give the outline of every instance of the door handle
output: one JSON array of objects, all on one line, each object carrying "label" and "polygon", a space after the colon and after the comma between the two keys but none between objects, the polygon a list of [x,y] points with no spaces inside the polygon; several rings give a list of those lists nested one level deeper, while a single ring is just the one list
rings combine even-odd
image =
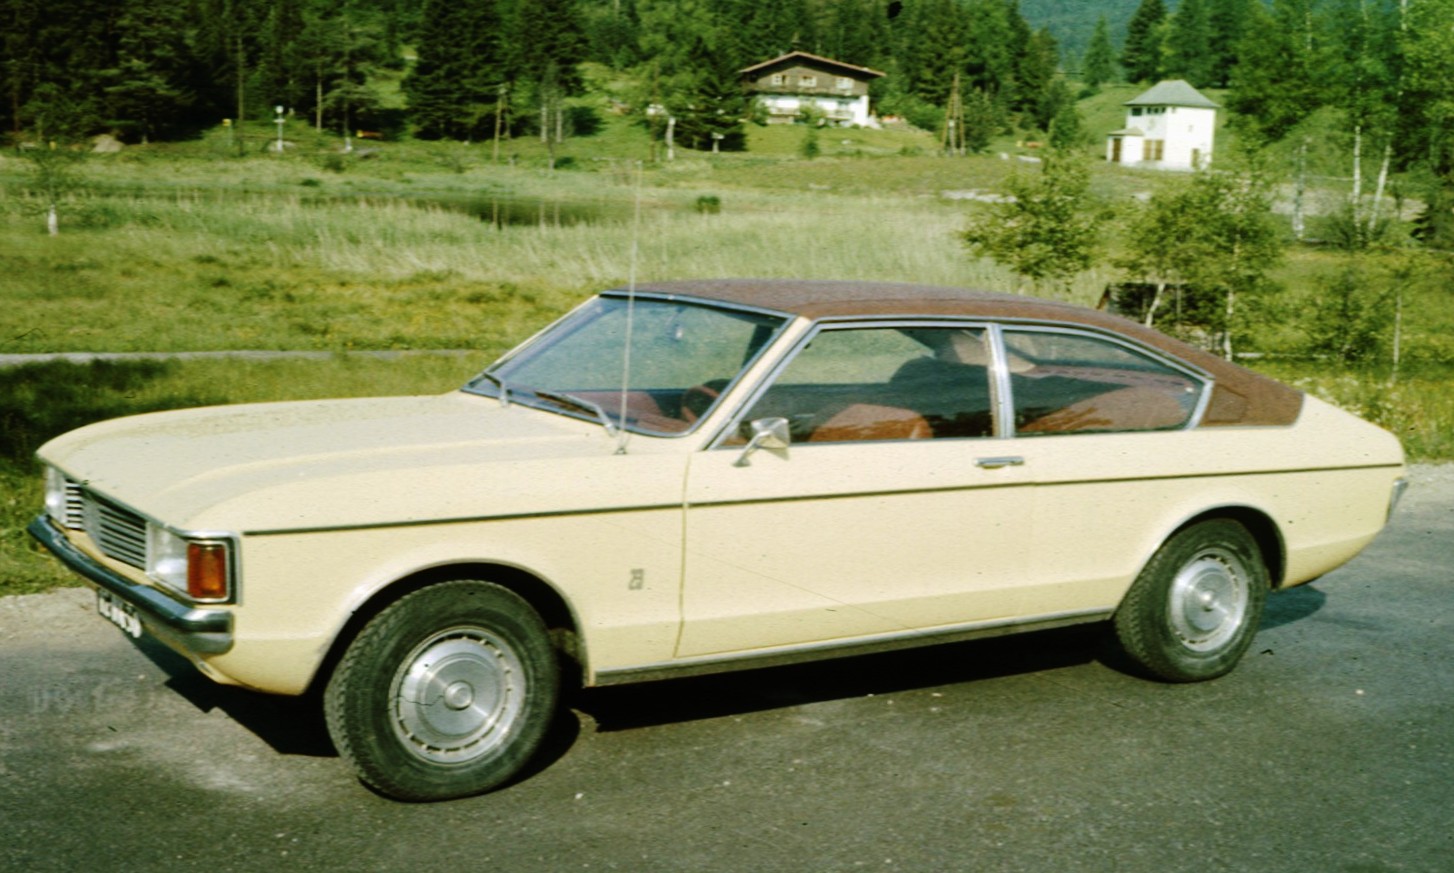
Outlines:
[{"label": "door handle", "polygon": [[993,457],[978,458],[975,462],[978,467],[985,469],[998,469],[1009,466],[1020,466],[1024,464],[1024,458],[1019,456],[997,456]]}]

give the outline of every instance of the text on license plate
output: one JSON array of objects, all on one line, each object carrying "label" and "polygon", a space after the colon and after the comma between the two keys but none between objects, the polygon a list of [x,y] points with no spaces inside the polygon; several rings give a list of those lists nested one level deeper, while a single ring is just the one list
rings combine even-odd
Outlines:
[{"label": "text on license plate", "polygon": [[97,590],[97,612],[131,636],[139,638],[143,632],[142,624],[134,608],[129,604],[116,598],[106,591]]}]

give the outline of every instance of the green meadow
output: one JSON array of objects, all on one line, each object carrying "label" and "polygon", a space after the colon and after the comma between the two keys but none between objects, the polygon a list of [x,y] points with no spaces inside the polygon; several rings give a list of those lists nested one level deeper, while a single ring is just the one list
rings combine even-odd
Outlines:
[{"label": "green meadow", "polygon": [[[66,352],[177,352],[271,350],[337,353],[309,359],[227,359],[46,363],[0,368],[0,596],[68,584],[64,573],[30,546],[24,527],[41,506],[35,448],[51,436],[89,421],[156,409],[262,400],[447,391],[596,289],[637,279],[738,276],[884,279],[1028,292],[1012,273],[969,255],[957,235],[1013,173],[1036,172],[1032,151],[1007,140],[985,156],[938,157],[934,135],[912,130],[822,130],[815,159],[802,158],[805,127],[753,128],[747,153],[715,155],[679,150],[672,160],[626,120],[607,117],[596,135],[567,141],[551,170],[544,147],[531,140],[476,144],[357,141],[343,154],[339,137],[293,126],[283,155],[265,150],[277,130],[270,123],[211,132],[195,141],[132,147],[79,162],[58,206],[59,236],[48,235],[31,159],[14,151],[0,157],[0,355]],[[1324,247],[1292,246],[1276,277],[1284,289],[1257,312],[1242,348],[1258,355],[1245,361],[1397,431],[1413,460],[1454,459],[1454,318],[1446,257],[1405,246],[1354,255]],[[1311,316],[1336,279],[1352,271],[1372,304],[1354,312],[1379,349],[1357,367],[1308,356]],[[1107,283],[1125,278],[1113,267],[1118,219],[1165,178],[1106,166],[1086,147],[1106,219],[1105,249],[1093,268],[1053,295],[1094,306]],[[349,351],[463,351],[375,359]],[[1393,290],[1399,290],[1398,371],[1393,370]]]}]

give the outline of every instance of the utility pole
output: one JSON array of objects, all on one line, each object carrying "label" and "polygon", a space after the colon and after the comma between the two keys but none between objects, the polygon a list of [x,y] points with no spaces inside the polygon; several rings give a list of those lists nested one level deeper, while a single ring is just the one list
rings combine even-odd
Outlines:
[{"label": "utility pole", "polygon": [[495,109],[495,119],[493,149],[493,163],[498,164],[499,160],[503,120],[508,92],[508,87],[504,82],[497,86],[497,101]]},{"label": "utility pole", "polygon": [[960,85],[960,75],[956,72],[954,76],[945,116],[945,126],[941,139],[942,146],[946,155],[963,156],[966,152],[967,135],[964,127],[965,115]]}]

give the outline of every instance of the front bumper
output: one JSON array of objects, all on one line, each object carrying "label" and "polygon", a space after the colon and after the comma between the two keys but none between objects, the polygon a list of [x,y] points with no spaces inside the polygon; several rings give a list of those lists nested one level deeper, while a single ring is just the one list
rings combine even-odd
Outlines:
[{"label": "front bumper", "polygon": [[198,608],[181,603],[150,587],[135,583],[105,566],[76,547],[47,515],[40,515],[29,525],[28,532],[70,569],[135,609],[145,629],[167,645],[182,652],[198,655],[217,655],[229,651],[233,644],[233,616],[228,610]]}]

